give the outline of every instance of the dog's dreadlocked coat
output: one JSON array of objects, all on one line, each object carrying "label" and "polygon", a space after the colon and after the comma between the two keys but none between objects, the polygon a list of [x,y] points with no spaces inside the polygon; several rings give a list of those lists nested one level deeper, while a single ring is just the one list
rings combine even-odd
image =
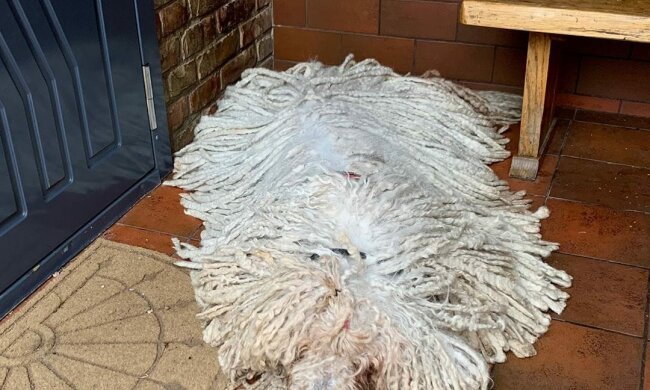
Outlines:
[{"label": "dog's dreadlocked coat", "polygon": [[506,350],[521,358],[535,354],[533,343],[551,324],[547,309],[561,313],[568,295],[557,287],[569,287],[571,278],[541,261],[557,246],[541,239],[539,220],[549,215],[545,206],[532,213],[522,193],[514,193],[485,165],[508,157],[500,131],[519,118],[520,97],[491,92],[475,92],[438,77],[403,77],[371,60],[355,63],[350,57],[339,67],[326,67],[318,63],[302,63],[283,73],[260,69],[246,71],[241,82],[227,90],[215,115],[202,118],[195,131],[195,141],[177,154],[174,180],[169,183],[190,191],[181,199],[188,213],[205,221],[199,249],[176,242],[179,255],[192,261],[183,264],[193,269],[191,276],[203,322],[205,341],[216,348],[219,362],[235,388],[339,390],[356,389],[485,389],[489,384],[488,362],[504,362]]}]

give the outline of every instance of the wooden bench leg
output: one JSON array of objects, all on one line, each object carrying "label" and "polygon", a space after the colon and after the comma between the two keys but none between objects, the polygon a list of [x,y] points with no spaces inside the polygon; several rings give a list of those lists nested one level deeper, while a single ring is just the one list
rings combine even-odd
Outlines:
[{"label": "wooden bench leg", "polygon": [[529,37],[521,122],[518,152],[513,158],[510,170],[510,176],[521,179],[532,180],[536,178],[539,165],[540,149],[540,141],[544,111],[544,106],[547,89],[551,49],[551,38],[549,34],[531,32]]}]

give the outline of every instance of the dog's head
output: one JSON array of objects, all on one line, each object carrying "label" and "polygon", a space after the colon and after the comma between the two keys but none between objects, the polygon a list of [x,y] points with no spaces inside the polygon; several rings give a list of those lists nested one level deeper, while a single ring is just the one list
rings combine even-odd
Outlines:
[{"label": "dog's head", "polygon": [[354,390],[403,388],[408,389],[444,387],[450,383],[458,384],[457,388],[480,388],[488,379],[487,366],[478,353],[440,327],[426,313],[440,308],[435,304],[408,292],[394,280],[365,267],[361,252],[349,246],[345,251],[339,250],[308,259],[279,252],[255,250],[248,253],[225,253],[192,275],[194,286],[204,284],[205,288],[197,289],[197,299],[206,309],[198,316],[205,320],[204,339],[219,349],[219,362],[234,382],[262,373],[262,383],[275,376],[283,382],[281,387],[293,390]]},{"label": "dog's head", "polygon": [[345,357],[332,355],[326,356],[310,354],[302,358],[293,366],[289,376],[290,386],[290,390],[359,390],[355,374],[355,368],[352,362]]}]

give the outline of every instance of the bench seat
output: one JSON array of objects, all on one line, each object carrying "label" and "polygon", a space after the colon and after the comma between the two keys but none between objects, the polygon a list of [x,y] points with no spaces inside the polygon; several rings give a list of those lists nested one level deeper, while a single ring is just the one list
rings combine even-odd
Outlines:
[{"label": "bench seat", "polygon": [[460,18],[462,23],[478,26],[491,27],[566,35],[571,35],[641,42],[650,42],[650,0],[491,0],[464,0],[461,6]]},{"label": "bench seat", "polygon": [[[468,25],[529,31],[529,36],[518,152],[513,158],[510,170],[510,176],[529,180],[535,180],[539,166],[539,160],[553,127],[553,106],[559,61],[551,59],[552,37],[558,35],[568,35],[642,42],[650,42],[650,0],[463,0],[460,9],[460,22]],[[541,140],[542,133],[546,135],[545,140]]]}]

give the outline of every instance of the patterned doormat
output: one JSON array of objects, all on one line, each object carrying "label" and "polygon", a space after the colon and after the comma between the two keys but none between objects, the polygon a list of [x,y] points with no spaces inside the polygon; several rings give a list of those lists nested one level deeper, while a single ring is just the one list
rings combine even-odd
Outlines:
[{"label": "patterned doormat", "polygon": [[203,343],[199,321],[194,317],[197,309],[187,272],[174,266],[172,258],[153,252],[104,240],[98,240],[74,260],[29,299],[15,312],[0,322],[0,389],[224,389],[226,383],[219,371],[215,351]]}]

